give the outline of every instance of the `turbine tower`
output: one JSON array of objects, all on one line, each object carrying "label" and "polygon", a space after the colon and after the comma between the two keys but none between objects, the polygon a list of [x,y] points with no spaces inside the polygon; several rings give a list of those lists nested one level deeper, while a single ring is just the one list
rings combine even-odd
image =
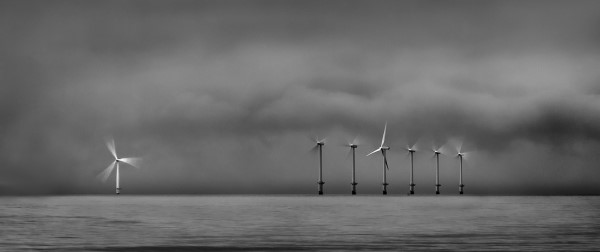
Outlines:
[{"label": "turbine tower", "polygon": [[464,153],[460,153],[459,151],[458,155],[460,162],[459,179],[459,194],[463,195],[463,188],[465,185],[464,186],[462,177],[463,165],[463,159]]},{"label": "turbine tower", "polygon": [[463,189],[465,185],[464,186],[463,179],[463,159],[468,159],[469,153],[471,152],[464,152],[462,151],[463,141],[459,140],[456,147],[457,156],[459,159],[459,194],[464,194],[464,190]]},{"label": "turbine tower", "polygon": [[114,157],[114,161],[110,163],[110,165],[99,174],[98,173],[97,178],[104,182],[105,182],[112,172],[116,164],[116,194],[120,194],[120,163],[125,163],[139,169],[139,163],[141,162],[141,158],[135,158],[131,157],[127,158],[118,158],[115,146],[114,139],[109,138],[106,140],[106,144],[113,157]]},{"label": "turbine tower", "polygon": [[346,147],[350,147],[351,148],[352,156],[352,182],[351,180],[352,189],[351,193],[352,195],[356,195],[356,184],[357,186],[356,180],[355,169],[356,165],[355,158],[355,152],[357,147],[358,147],[357,139],[356,137],[353,141],[345,145]]},{"label": "turbine tower", "polygon": [[417,151],[414,149],[414,145],[413,147],[410,147],[407,149],[409,153],[410,157],[410,162],[411,166],[410,173],[410,177],[409,192],[410,194],[414,194],[414,186],[415,188],[414,179],[414,153]]},{"label": "turbine tower", "polygon": [[440,152],[436,150],[434,153],[435,153],[436,159],[436,180],[435,185],[436,189],[435,194],[440,194],[439,186],[440,188],[441,184],[439,182],[439,155],[441,154]]},{"label": "turbine tower", "polygon": [[436,160],[436,174],[435,185],[436,189],[435,190],[435,194],[440,194],[440,192],[439,188],[441,185],[439,182],[439,156],[441,153],[438,147],[438,149],[433,148],[435,149],[433,149]]},{"label": "turbine tower", "polygon": [[322,177],[322,170],[323,166],[322,157],[322,149],[325,143],[325,139],[318,140],[318,137],[315,141],[316,143],[315,147],[313,147],[313,151],[314,150],[318,149],[319,153],[319,175],[317,183],[318,185],[318,193],[319,195],[323,195],[323,185],[324,183]]},{"label": "turbine tower", "polygon": [[384,127],[384,130],[382,140],[380,147],[367,155],[368,156],[375,153],[379,151],[381,151],[383,158],[383,184],[382,182],[383,188],[383,195],[387,195],[387,185],[389,185],[387,182],[387,176],[386,171],[390,169],[389,168],[387,161],[386,151],[390,149],[390,147],[386,146],[384,146],[387,126],[387,121]]}]

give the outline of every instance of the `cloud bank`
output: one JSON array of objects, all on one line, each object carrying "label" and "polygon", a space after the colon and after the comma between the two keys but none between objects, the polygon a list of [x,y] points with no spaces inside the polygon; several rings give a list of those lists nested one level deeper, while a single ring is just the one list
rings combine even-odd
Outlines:
[{"label": "cloud bank", "polygon": [[[105,135],[115,135],[118,152],[125,156],[144,156],[146,161],[142,170],[122,169],[122,191],[132,193],[313,193],[316,189],[317,159],[306,152],[313,146],[306,136],[328,136],[325,152],[325,192],[342,193],[349,191],[350,162],[341,143],[358,135],[364,144],[359,147],[358,171],[359,193],[379,192],[381,161],[379,157],[364,157],[379,141],[384,122],[389,122],[390,192],[404,194],[408,187],[408,160],[402,148],[418,140],[416,167],[417,194],[433,192],[433,162],[427,150],[434,143],[443,143],[456,138],[465,139],[464,150],[475,151],[465,169],[466,192],[485,194],[599,194],[597,154],[600,150],[600,53],[599,4],[593,1],[566,2],[468,1],[449,3],[438,1],[247,1],[242,3],[217,1],[120,1],[86,2],[3,1],[0,10],[0,66],[0,193],[112,193],[112,186],[93,179],[112,160],[102,141]],[[442,159],[442,192],[457,192],[457,161],[450,155]]]}]

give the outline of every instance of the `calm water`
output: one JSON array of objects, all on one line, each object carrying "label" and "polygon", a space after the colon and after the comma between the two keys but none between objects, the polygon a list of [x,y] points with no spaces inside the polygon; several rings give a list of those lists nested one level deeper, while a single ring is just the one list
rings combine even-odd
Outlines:
[{"label": "calm water", "polygon": [[110,196],[26,197],[0,197],[0,251],[29,250],[80,250],[103,251],[130,250],[146,251],[201,250],[285,250],[408,250],[495,250],[499,251],[550,250],[560,251],[573,250],[600,250],[600,197],[466,197],[348,196]]}]

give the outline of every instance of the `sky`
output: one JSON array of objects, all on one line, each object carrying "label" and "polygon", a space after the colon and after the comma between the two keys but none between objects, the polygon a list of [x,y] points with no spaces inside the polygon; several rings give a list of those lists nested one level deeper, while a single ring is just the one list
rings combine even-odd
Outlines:
[{"label": "sky", "polygon": [[114,194],[115,173],[104,183],[95,178],[113,159],[104,142],[106,137],[114,137],[119,157],[144,157],[140,169],[125,165],[120,167],[122,194],[312,194],[317,192],[318,158],[312,150],[314,137],[326,137],[323,161],[325,194],[350,194],[351,161],[344,143],[357,137],[361,143],[357,150],[357,190],[360,195],[381,193],[382,155],[364,156],[379,146],[384,125],[387,121],[389,193],[401,195],[408,193],[409,161],[405,147],[416,143],[415,166],[416,194],[434,194],[435,170],[432,147],[444,144],[440,164],[441,194],[458,193],[458,162],[455,145],[463,141],[462,151],[470,152],[464,166],[465,193],[483,195],[600,194],[600,1],[293,1],[287,0],[249,1],[9,1],[0,1],[0,194]]}]

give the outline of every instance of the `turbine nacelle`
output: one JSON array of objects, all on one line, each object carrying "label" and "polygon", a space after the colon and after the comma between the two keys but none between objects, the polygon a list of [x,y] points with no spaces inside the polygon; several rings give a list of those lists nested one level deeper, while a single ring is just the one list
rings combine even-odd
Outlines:
[{"label": "turbine nacelle", "polygon": [[390,150],[390,147],[386,146],[382,146],[381,148],[382,152],[384,150]]},{"label": "turbine nacelle", "polygon": [[321,146],[325,145],[325,143],[320,141],[318,143],[317,141],[317,145]]},{"label": "turbine nacelle", "polygon": [[352,148],[356,148],[359,146],[355,144],[350,144],[349,147]]},{"label": "turbine nacelle", "polygon": [[410,148],[407,150],[411,153],[413,153],[417,151],[415,150]]},{"label": "turbine nacelle", "polygon": [[437,150],[436,150],[433,152],[437,155],[441,154],[441,152]]}]

